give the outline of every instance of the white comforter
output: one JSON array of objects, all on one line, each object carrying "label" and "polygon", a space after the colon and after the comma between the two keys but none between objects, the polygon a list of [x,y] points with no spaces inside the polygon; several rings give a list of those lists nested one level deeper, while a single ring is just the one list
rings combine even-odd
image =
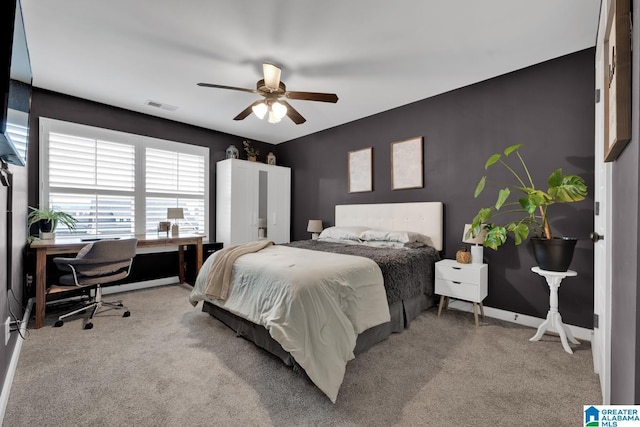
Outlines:
[{"label": "white comforter", "polygon": [[226,301],[210,300],[204,296],[207,272],[211,265],[215,254],[208,258],[201,269],[190,297],[192,305],[205,299],[241,317],[265,327],[273,338],[302,366],[311,380],[335,403],[348,361],[354,358],[353,352],[358,334],[369,328],[389,321],[390,317],[381,271],[375,262],[367,258],[294,248],[276,245],[268,247],[258,252],[244,255],[235,262],[233,269],[231,287]]}]

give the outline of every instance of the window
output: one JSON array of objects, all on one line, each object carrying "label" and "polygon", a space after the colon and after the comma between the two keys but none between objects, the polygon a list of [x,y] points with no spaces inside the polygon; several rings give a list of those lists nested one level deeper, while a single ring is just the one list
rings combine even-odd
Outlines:
[{"label": "window", "polygon": [[[182,207],[185,219],[177,220],[182,233],[208,235],[208,156],[208,148],[140,136],[49,119],[41,118],[41,203],[63,210],[79,220],[74,234],[109,235],[157,233],[158,222],[167,220],[167,207]],[[56,230],[57,235],[72,234],[70,230],[59,226]]]}]

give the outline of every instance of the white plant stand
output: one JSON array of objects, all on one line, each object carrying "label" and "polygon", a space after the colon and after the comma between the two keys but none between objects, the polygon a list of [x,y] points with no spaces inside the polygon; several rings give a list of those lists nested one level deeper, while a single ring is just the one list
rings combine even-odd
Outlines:
[{"label": "white plant stand", "polygon": [[550,289],[550,307],[546,319],[539,327],[536,334],[529,341],[539,341],[548,328],[553,328],[559,334],[563,348],[568,353],[573,354],[572,350],[569,346],[567,341],[576,344],[580,344],[573,336],[570,330],[562,321],[561,315],[558,310],[558,290],[562,280],[566,277],[578,276],[576,272],[571,270],[564,272],[560,272],[544,270],[536,266],[531,268],[531,270],[541,276],[545,277]]}]

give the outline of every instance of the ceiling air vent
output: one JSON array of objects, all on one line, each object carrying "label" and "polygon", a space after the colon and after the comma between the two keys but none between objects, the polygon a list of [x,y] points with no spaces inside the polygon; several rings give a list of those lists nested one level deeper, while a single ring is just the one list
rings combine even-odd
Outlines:
[{"label": "ceiling air vent", "polygon": [[165,104],[160,102],[149,100],[147,100],[145,104],[146,105],[165,110],[170,111],[174,111],[178,109],[178,107],[173,105]]}]

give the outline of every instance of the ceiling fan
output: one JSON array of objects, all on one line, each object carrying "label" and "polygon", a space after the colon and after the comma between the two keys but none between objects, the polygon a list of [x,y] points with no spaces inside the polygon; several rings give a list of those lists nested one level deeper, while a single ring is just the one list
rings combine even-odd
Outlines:
[{"label": "ceiling fan", "polygon": [[307,120],[285,100],[281,98],[337,103],[338,99],[337,94],[311,92],[287,91],[285,85],[280,79],[281,73],[281,69],[272,64],[264,63],[263,68],[264,79],[258,80],[256,89],[243,88],[221,85],[206,83],[198,83],[198,86],[235,90],[253,93],[263,96],[265,98],[254,102],[236,116],[233,120],[243,120],[253,112],[258,118],[263,119],[268,112],[268,121],[271,123],[278,123],[286,115],[296,124],[302,124]]}]

